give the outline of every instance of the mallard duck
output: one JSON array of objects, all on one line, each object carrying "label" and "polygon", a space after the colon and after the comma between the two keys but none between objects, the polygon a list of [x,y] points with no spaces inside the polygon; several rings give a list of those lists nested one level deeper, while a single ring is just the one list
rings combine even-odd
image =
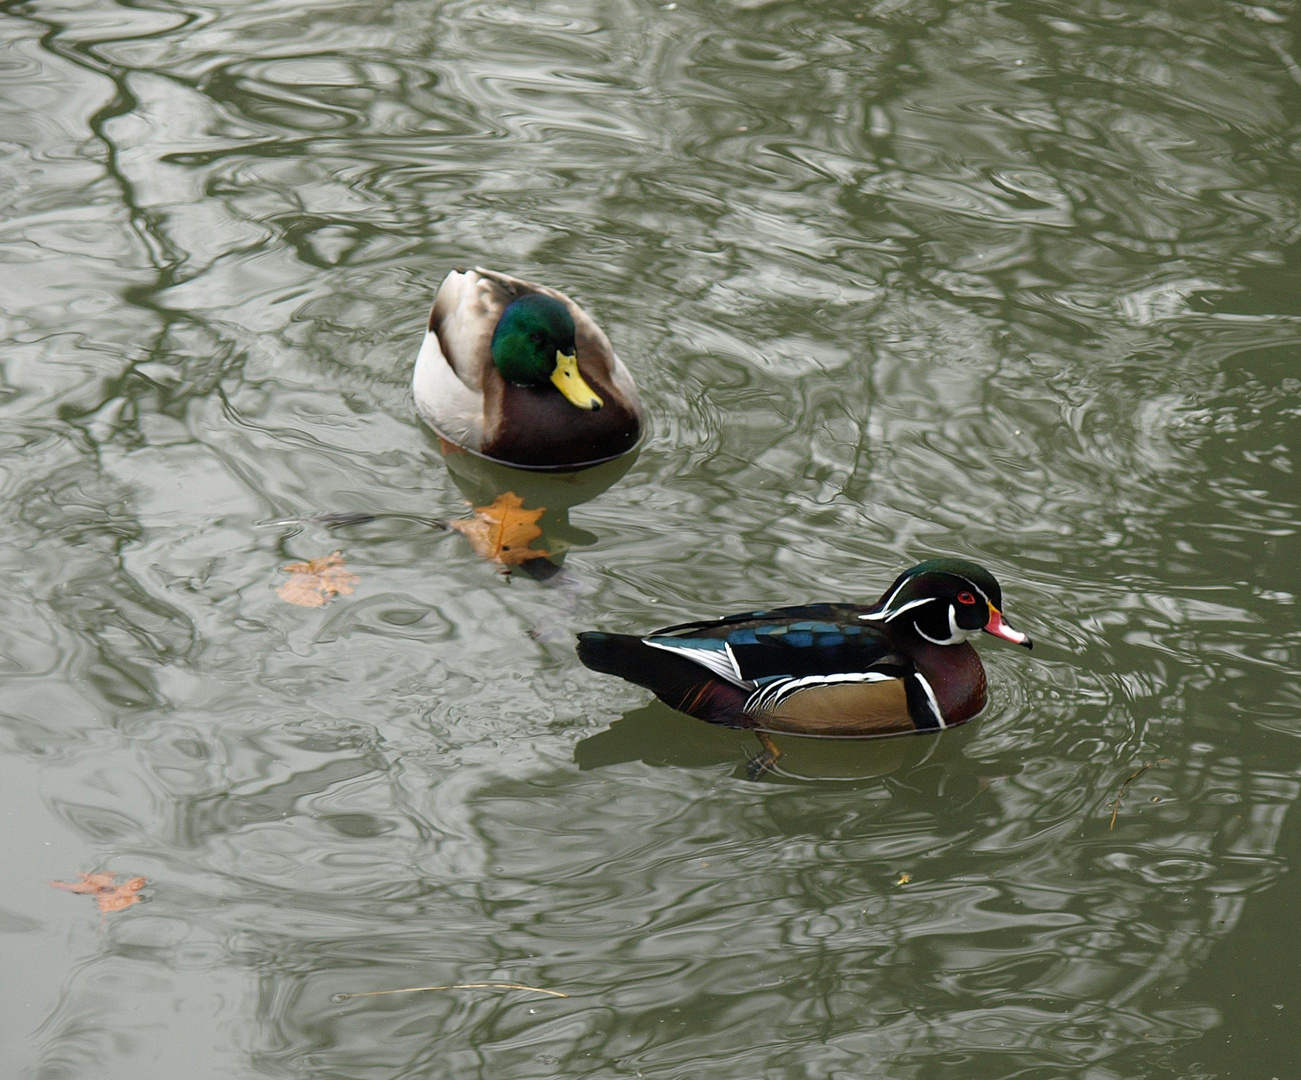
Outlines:
[{"label": "mallard duck", "polygon": [[522,468],[563,471],[586,468],[623,455],[637,444],[642,429],[641,412],[633,379],[602,330],[582,308],[558,290],[481,268],[448,273],[437,292],[414,371],[413,392],[420,416],[447,442],[489,459]]},{"label": "mallard duck", "polygon": [[673,709],[715,724],[756,730],[764,750],[751,764],[752,776],[773,764],[781,754],[770,733],[856,738],[945,729],[964,723],[981,711],[987,697],[984,667],[968,640],[981,632],[1030,648],[1031,639],[1004,620],[1000,585],[988,571],[965,559],[937,558],[920,563],[900,575],[874,606],[833,603],[781,608],[665,627],[644,636],[589,632],[579,634],[578,656],[586,666],[647,688]]}]

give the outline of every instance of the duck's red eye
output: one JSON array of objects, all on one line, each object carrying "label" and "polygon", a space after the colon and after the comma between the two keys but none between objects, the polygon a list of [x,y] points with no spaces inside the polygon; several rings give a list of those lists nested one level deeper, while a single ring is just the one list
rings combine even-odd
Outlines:
[{"label": "duck's red eye", "polygon": [[960,603],[966,605],[972,605],[976,603],[975,597],[971,592],[963,591],[958,594],[957,598]]}]

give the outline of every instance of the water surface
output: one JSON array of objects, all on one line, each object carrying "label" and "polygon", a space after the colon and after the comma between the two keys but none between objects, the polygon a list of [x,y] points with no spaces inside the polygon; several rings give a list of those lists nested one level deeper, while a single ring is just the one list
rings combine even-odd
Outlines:
[{"label": "water surface", "polygon": [[[1298,1055],[1293,999],[1301,779],[1296,442],[1301,341],[1300,84],[1294,3],[614,2],[124,3],[33,0],[5,8],[0,166],[5,596],[0,600],[7,989],[0,999],[5,1075],[56,1078],[756,1077],[1023,1080],[1287,1076]],[[591,625],[624,631],[766,604],[875,597],[902,567],[938,552],[978,559],[1002,579],[1009,617],[1037,640],[1033,654],[986,641],[992,704],[977,722],[939,738],[832,744],[790,740],[780,776],[745,780],[751,737],[688,720],[575,662],[570,634]],[[446,463],[415,417],[406,387],[430,296],[449,267],[490,265],[563,288],[589,307],[638,376],[653,428],[641,453],[611,485],[519,482],[552,508],[561,575],[504,579],[452,535],[398,517],[344,528],[278,523],[325,511],[456,517],[482,489]],[[356,592],[313,611],[279,601],[280,566],[338,549],[360,579]],[[107,916],[46,884],[99,868],[147,877],[146,903]],[[484,990],[335,1000],[342,993],[457,982],[523,982],[569,998]]]}]

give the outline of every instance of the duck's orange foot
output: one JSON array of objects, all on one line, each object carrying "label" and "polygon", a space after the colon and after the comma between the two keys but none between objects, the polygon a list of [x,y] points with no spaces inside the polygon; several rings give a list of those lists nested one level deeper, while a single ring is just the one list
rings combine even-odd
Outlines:
[{"label": "duck's orange foot", "polygon": [[784,753],[766,732],[756,731],[756,736],[759,740],[763,748],[761,752],[757,754],[748,761],[746,767],[746,774],[749,780],[757,780],[766,772],[772,769]]}]

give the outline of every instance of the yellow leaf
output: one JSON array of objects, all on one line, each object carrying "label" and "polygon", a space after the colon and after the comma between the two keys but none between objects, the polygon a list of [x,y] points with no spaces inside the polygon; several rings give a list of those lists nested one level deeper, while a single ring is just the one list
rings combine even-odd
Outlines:
[{"label": "yellow leaf", "polygon": [[531,543],[543,534],[536,523],[545,511],[544,507],[523,509],[523,500],[511,491],[498,496],[490,506],[476,508],[472,517],[449,522],[449,526],[465,535],[473,548],[482,558],[494,561],[506,566],[519,565],[532,559],[548,557],[549,551],[530,548]]},{"label": "yellow leaf", "polygon": [[906,872],[901,872],[898,879],[895,883],[897,885],[903,885],[909,883],[911,880],[911,875]]},{"label": "yellow leaf", "polygon": [[343,569],[344,563],[341,552],[336,551],[327,556],[312,559],[307,562],[290,564],[282,568],[292,576],[276,590],[281,599],[293,604],[309,607],[321,607],[335,594],[351,594],[359,577]]}]

